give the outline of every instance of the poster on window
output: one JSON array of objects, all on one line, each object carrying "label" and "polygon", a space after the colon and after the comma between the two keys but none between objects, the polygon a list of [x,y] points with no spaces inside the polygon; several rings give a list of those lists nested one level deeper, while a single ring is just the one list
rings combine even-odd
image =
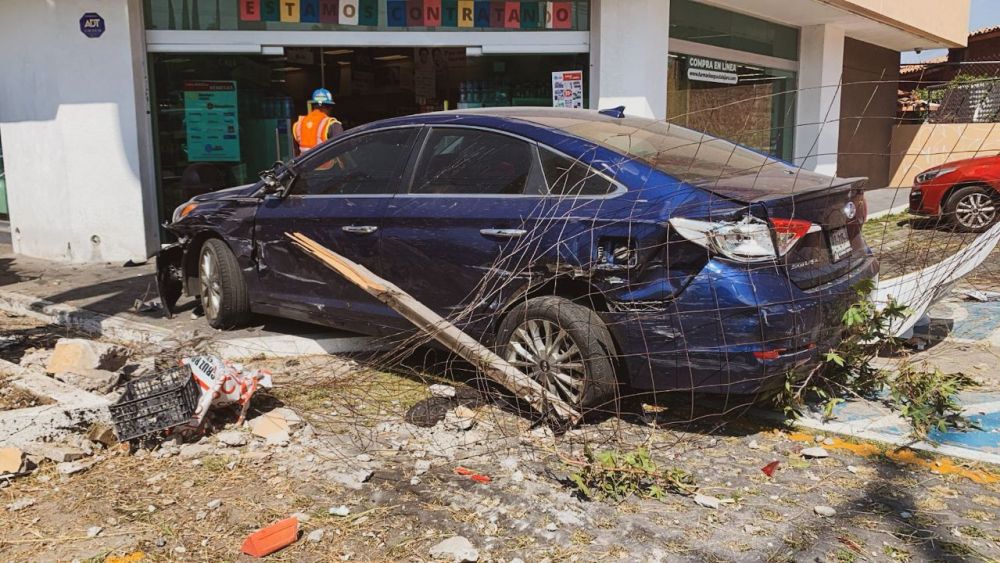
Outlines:
[{"label": "poster on window", "polygon": [[184,83],[184,108],[188,161],[193,162],[231,162],[240,160],[240,152],[237,89],[235,81],[189,81]]},{"label": "poster on window", "polygon": [[432,48],[422,47],[415,49],[414,57],[414,91],[418,100],[428,100],[436,98],[437,93],[436,88],[436,83],[437,71],[435,65]]},{"label": "poster on window", "polygon": [[583,108],[583,71],[560,71],[562,72],[552,72],[553,107],[562,108]]}]

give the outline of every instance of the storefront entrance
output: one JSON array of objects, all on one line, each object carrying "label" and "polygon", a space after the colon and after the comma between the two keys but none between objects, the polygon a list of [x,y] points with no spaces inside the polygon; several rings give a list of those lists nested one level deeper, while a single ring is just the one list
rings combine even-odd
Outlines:
[{"label": "storefront entrance", "polygon": [[196,195],[219,188],[255,181],[259,172],[292,155],[291,128],[298,115],[308,112],[307,101],[314,89],[324,87],[334,93],[336,115],[346,129],[389,117],[449,109],[507,106],[552,106],[552,72],[586,70],[589,58],[584,54],[470,56],[465,48],[285,47],[280,56],[252,55],[150,54],[161,217],[165,220],[176,206]]}]

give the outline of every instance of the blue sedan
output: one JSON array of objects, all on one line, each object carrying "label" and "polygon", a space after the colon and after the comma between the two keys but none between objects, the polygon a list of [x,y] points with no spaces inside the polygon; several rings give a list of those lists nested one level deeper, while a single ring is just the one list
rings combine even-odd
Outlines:
[{"label": "blue sedan", "polygon": [[781,388],[786,377],[813,369],[842,336],[841,314],[857,299],[854,286],[877,275],[878,265],[861,236],[865,216],[864,179],[839,179],[808,172],[721,139],[670,124],[626,116],[620,111],[507,108],[427,114],[381,121],[357,128],[264,175],[260,183],[202,195],[179,207],[167,228],[180,240],[158,255],[158,277],[165,306],[171,310],[182,293],[199,297],[209,324],[220,329],[240,326],[253,313],[276,315],[383,337],[412,333],[413,327],[398,314],[294,247],[284,233],[300,232],[391,281],[480,340],[574,406],[586,410],[610,408],[624,384],[638,390],[767,395]]}]

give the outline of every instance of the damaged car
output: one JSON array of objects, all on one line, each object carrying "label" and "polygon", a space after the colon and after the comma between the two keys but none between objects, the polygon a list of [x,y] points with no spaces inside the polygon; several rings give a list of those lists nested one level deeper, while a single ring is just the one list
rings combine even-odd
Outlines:
[{"label": "damaged car", "polygon": [[356,128],[287,164],[278,164],[255,184],[202,195],[179,207],[167,227],[179,240],[158,255],[158,273],[164,304],[170,310],[182,294],[198,297],[210,326],[230,329],[246,322],[251,312],[286,317],[382,337],[413,333],[413,326],[387,306],[297,249],[286,234],[297,231],[389,280],[493,349],[572,405],[590,410],[614,403],[622,383],[636,390],[768,395],[783,387],[786,377],[813,369],[842,336],[842,314],[858,299],[855,286],[878,275],[878,264],[861,236],[866,214],[863,179],[833,178],[804,170],[730,142],[671,124],[624,115],[623,107],[607,111],[525,108],[507,108],[426,114],[385,120]]}]

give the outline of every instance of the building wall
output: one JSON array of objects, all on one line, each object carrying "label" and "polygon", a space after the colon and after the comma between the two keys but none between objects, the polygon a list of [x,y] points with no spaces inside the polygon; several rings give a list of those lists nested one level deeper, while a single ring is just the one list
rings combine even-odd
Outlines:
[{"label": "building wall", "polygon": [[968,28],[971,0],[822,0],[823,2],[880,22],[925,36],[949,42],[956,46],[965,44]]},{"label": "building wall", "polygon": [[939,124],[926,123],[898,125],[892,129],[891,176],[890,187],[911,187],[915,176],[925,170],[948,162],[983,156],[992,156],[1000,153],[1000,131],[994,123],[965,124]]},{"label": "building wall", "polygon": [[890,151],[892,140],[892,127],[895,121],[899,72],[899,53],[894,51],[848,38],[845,40],[841,102],[841,128],[839,141],[838,174],[843,177],[869,176],[869,186],[879,188],[887,186],[890,180]]},{"label": "building wall", "polygon": [[596,110],[624,106],[630,115],[665,120],[667,111],[667,72],[670,0],[592,0],[591,16],[591,106]]},{"label": "building wall", "polygon": [[[150,151],[145,96],[143,28],[139,0],[3,0],[0,4],[0,88],[0,135],[3,139],[14,251],[32,256],[78,262],[143,260],[157,248],[155,181],[151,181]],[[103,16],[107,29],[101,38],[87,38],[80,30],[80,17],[90,11]]]}]

